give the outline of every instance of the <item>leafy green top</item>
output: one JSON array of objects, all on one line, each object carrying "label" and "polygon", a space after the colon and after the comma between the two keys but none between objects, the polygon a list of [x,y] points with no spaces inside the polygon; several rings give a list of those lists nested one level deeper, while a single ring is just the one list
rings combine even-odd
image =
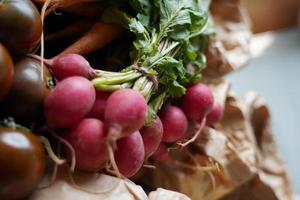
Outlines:
[{"label": "leafy green top", "polygon": [[148,91],[154,95],[150,99],[150,106],[154,111],[153,113],[158,110],[167,97],[181,97],[185,92],[185,85],[198,81],[200,78],[201,70],[206,66],[206,60],[203,52],[206,42],[207,35],[211,34],[209,15],[208,8],[211,0],[112,0],[106,3],[106,9],[102,17],[103,21],[109,23],[117,23],[129,29],[137,37],[133,43],[134,47],[131,53],[131,55],[133,65],[122,71],[127,72],[134,67],[140,67],[146,69],[156,77],[158,82],[158,86],[156,90],[152,90]]}]

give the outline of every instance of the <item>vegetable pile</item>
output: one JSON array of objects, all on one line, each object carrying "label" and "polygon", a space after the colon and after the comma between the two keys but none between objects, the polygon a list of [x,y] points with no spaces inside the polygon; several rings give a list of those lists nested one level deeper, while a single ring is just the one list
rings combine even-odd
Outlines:
[{"label": "vegetable pile", "polygon": [[[183,148],[195,141],[205,126],[214,126],[222,117],[224,108],[214,98],[210,88],[206,85],[201,73],[206,66],[206,58],[204,52],[207,47],[209,37],[214,34],[212,21],[209,14],[209,0],[114,0],[108,1],[84,0],[36,0],[32,2],[28,0],[10,1],[0,0],[0,115],[2,122],[0,126],[0,150],[1,176],[0,183],[0,199],[20,199],[30,194],[43,176],[46,164],[43,144],[55,168],[59,165],[68,165],[71,171],[104,172],[123,178],[133,177],[143,166],[153,167],[155,160],[177,165],[182,165],[168,156],[168,148]],[[187,128],[195,123],[198,131],[190,133]],[[15,194],[15,190],[21,188],[22,192]]]}]

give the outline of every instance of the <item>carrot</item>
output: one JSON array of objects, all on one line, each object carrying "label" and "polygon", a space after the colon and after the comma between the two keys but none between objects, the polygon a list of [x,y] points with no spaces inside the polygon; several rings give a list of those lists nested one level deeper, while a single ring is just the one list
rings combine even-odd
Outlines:
[{"label": "carrot", "polygon": [[57,40],[65,37],[70,36],[88,31],[92,26],[94,22],[95,21],[88,19],[90,20],[85,19],[83,20],[79,20],[72,23],[63,29],[54,33],[47,35],[45,39],[46,41]]},{"label": "carrot", "polygon": [[59,8],[63,8],[71,6],[77,4],[82,3],[86,3],[84,2],[88,3],[99,2],[99,0],[52,0],[51,5],[47,10],[46,15],[47,15]]},{"label": "carrot", "polygon": [[124,31],[125,30],[121,27],[117,25],[113,24],[107,24],[100,22],[96,22],[93,26],[88,32],[77,41],[63,51],[60,55],[65,54],[74,53],[84,55],[90,53],[103,47],[114,40],[115,39],[120,37]]},{"label": "carrot", "polygon": [[85,3],[79,3],[69,6],[63,8],[63,11],[74,14],[82,16],[93,17],[100,16],[102,12],[103,9],[101,4],[98,2],[93,3],[89,3],[83,2]]}]

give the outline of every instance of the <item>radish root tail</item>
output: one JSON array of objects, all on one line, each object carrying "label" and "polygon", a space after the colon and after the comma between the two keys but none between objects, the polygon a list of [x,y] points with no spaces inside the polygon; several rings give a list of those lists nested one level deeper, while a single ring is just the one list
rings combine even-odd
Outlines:
[{"label": "radish root tail", "polygon": [[183,143],[179,142],[177,144],[183,148],[184,147],[185,147],[191,143],[193,143],[198,137],[202,131],[205,126],[206,122],[206,117],[204,117],[201,121],[200,125],[197,131],[192,138],[187,141]]},{"label": "radish root tail", "polygon": [[145,168],[152,169],[156,169],[156,166],[155,165],[145,164],[142,166]]},{"label": "radish root tail", "polygon": [[114,172],[118,178],[122,178],[123,177],[120,172],[116,163],[114,156],[113,146],[115,146],[109,141],[107,141],[106,144],[108,151],[110,162],[112,167],[114,171]]},{"label": "radish root tail", "polygon": [[46,150],[49,156],[55,164],[60,165],[64,164],[65,162],[65,160],[60,158],[54,153],[50,143],[48,139],[42,136],[39,136],[39,138],[41,142],[42,143],[43,143]]},{"label": "radish root tail", "polygon": [[60,136],[54,131],[49,128],[48,127],[47,131],[50,132],[53,137],[57,139],[68,148],[68,149],[71,153],[71,160],[70,171],[73,172],[75,171],[76,161],[75,151],[72,145],[66,140]]},{"label": "radish root tail", "polygon": [[46,10],[52,1],[53,0],[46,0],[42,7],[41,14],[42,27],[41,42],[41,49],[40,53],[41,61],[41,75],[43,81],[44,78],[44,26],[45,14]]}]

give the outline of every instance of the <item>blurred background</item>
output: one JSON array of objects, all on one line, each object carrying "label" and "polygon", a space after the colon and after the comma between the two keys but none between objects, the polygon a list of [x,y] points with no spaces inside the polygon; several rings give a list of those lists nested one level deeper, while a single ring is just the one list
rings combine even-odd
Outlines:
[{"label": "blurred background", "polygon": [[251,46],[252,58],[249,64],[236,73],[231,74],[227,77],[232,83],[232,89],[240,96],[249,91],[255,91],[260,96],[264,98],[269,106],[271,112],[273,129],[276,141],[290,173],[290,177],[299,199],[300,191],[300,145],[297,143],[300,142],[300,45],[300,0],[243,0],[243,3],[249,15],[249,20],[254,33]]}]

